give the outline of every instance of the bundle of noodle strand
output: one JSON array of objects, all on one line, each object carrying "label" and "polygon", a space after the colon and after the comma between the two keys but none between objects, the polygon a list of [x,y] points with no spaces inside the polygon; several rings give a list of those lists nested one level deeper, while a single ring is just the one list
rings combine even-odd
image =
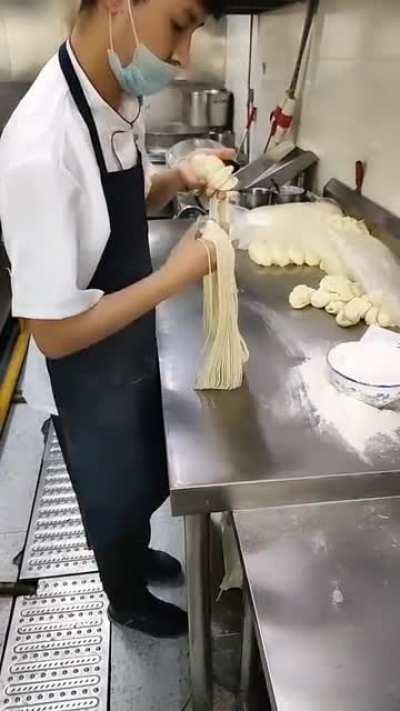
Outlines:
[{"label": "bundle of noodle strand", "polygon": [[[209,273],[203,280],[203,324],[205,335],[205,341],[202,354],[202,360],[196,382],[195,389],[215,389],[228,390],[240,387],[243,379],[243,366],[250,354],[238,328],[238,295],[235,274],[235,252],[228,235],[218,224],[226,219],[226,206],[214,199],[210,208],[210,215],[215,222],[209,224],[201,241],[208,253],[209,265]],[[211,272],[211,257],[208,242],[212,242],[215,246],[217,267],[215,274]]]}]

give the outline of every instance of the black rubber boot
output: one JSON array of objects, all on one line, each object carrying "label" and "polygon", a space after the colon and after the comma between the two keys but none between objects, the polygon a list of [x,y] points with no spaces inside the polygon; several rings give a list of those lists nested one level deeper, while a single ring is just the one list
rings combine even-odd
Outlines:
[{"label": "black rubber boot", "polygon": [[120,614],[109,605],[108,614],[111,622],[127,628],[136,630],[157,638],[173,638],[182,636],[188,633],[188,620],[186,612],[174,605],[158,599],[146,590],[135,602],[134,608],[131,612]]},{"label": "black rubber boot", "polygon": [[182,567],[179,561],[167,553],[149,548],[146,560],[144,574],[149,584],[164,584],[171,583],[175,585],[183,584],[184,579]]}]

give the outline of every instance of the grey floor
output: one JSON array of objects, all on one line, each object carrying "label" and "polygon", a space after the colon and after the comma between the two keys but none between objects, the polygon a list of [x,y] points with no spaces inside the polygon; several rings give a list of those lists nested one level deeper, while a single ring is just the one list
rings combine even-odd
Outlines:
[{"label": "grey floor", "polygon": [[[112,629],[111,711],[190,711],[188,668],[187,639],[160,641],[151,639],[141,634]],[[36,486],[43,449],[41,427],[45,418],[25,405],[18,405],[13,408],[0,448],[0,580],[13,582],[17,576],[17,569],[11,561],[23,548]],[[215,676],[217,681],[215,710],[229,711],[235,708],[233,691],[237,682],[239,653],[240,596],[235,591],[226,595],[222,601],[217,601],[221,564],[217,533],[215,533],[213,550],[214,586],[214,636]],[[168,504],[159,511],[153,523],[153,545],[161,547],[179,558],[184,560],[182,521],[170,518]],[[0,654],[6,635],[11,612],[11,601],[0,597]],[[163,589],[156,592],[162,597],[185,607],[185,589]]]}]

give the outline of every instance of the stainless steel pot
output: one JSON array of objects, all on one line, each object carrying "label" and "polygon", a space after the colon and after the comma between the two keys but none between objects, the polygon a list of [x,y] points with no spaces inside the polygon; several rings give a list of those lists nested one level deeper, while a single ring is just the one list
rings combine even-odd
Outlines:
[{"label": "stainless steel pot", "polygon": [[238,192],[235,197],[235,203],[241,207],[249,209],[253,209],[258,207],[272,204],[273,194],[273,190],[264,188],[254,188]]},{"label": "stainless steel pot", "polygon": [[209,126],[208,115],[208,94],[206,90],[195,90],[184,94],[183,105],[183,114],[185,123],[194,128],[206,128]]},{"label": "stainless steel pot", "polygon": [[209,125],[214,128],[218,127],[219,128],[226,127],[229,123],[232,98],[232,94],[225,90],[212,89],[208,91],[208,109]]},{"label": "stainless steel pot", "polygon": [[183,99],[183,112],[184,122],[190,126],[197,129],[206,128],[224,128],[228,126],[232,99],[232,94],[224,89],[200,89],[185,92]]},{"label": "stainless steel pot", "polygon": [[309,201],[307,195],[307,191],[303,188],[297,186],[291,185],[287,185],[273,191],[273,198],[272,200],[273,204],[282,204],[298,202],[305,202]]}]

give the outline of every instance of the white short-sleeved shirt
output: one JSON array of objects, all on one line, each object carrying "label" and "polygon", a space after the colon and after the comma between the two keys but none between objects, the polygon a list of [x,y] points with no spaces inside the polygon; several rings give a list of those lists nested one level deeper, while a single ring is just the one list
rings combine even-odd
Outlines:
[{"label": "white short-sleeved shirt", "polygon": [[[110,233],[110,223],[98,167],[87,128],[74,102],[59,64],[58,56],[54,56],[44,68],[10,119],[0,140],[0,217],[5,245],[11,262],[12,312],[15,317],[39,319],[60,319],[74,316],[94,306],[103,295],[102,291],[87,288],[95,272]],[[118,114],[97,92],[80,66],[69,44],[68,51],[94,117],[108,172],[134,167],[138,157],[136,142],[142,154],[147,192],[150,188],[151,168],[144,146],[144,124],[138,116],[139,106],[137,99],[125,96]],[[32,338],[23,383],[24,396],[31,406],[49,413],[57,413],[44,357]]]}]

